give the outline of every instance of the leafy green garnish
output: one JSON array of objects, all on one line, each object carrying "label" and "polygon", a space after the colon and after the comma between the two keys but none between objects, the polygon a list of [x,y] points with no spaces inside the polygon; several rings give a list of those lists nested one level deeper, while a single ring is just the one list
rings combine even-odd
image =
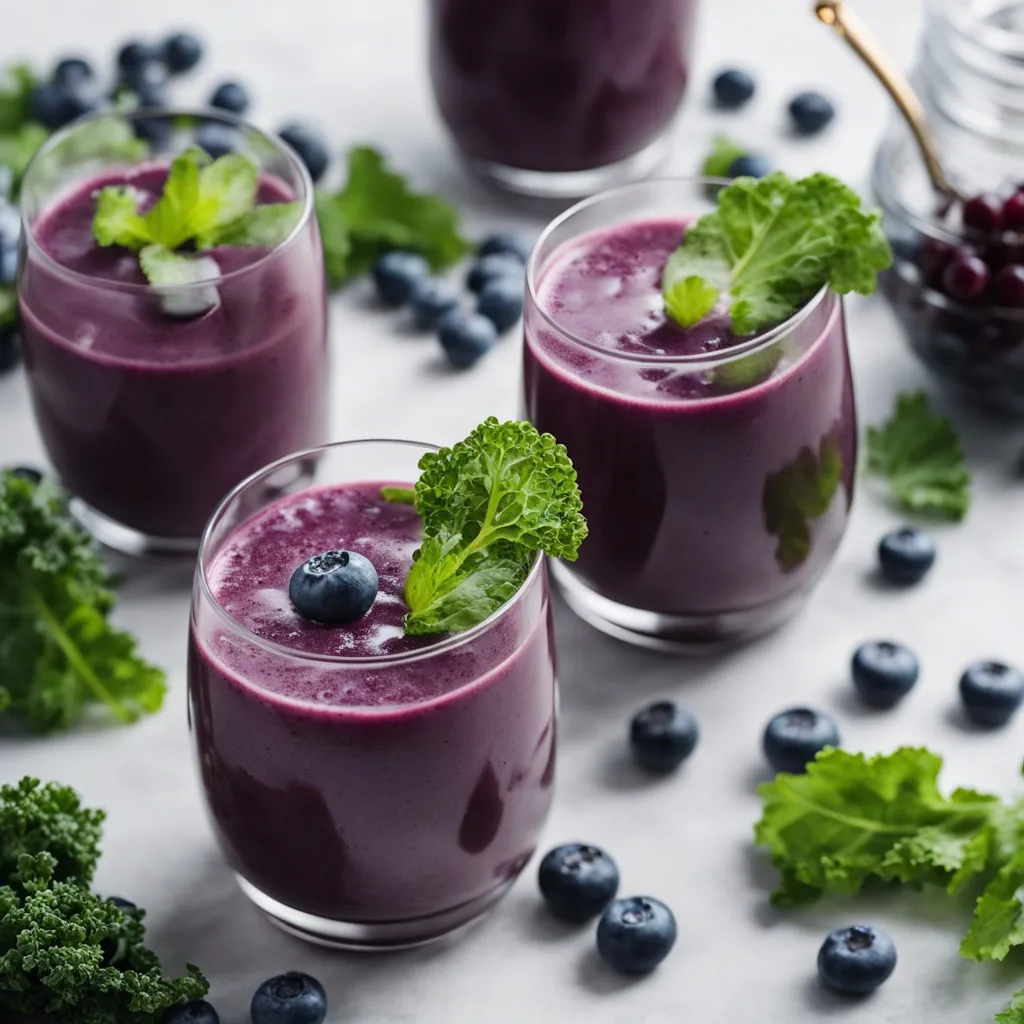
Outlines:
[{"label": "leafy green garnish", "polygon": [[0,328],[16,319],[18,315],[18,304],[16,288],[13,284],[8,286],[0,286]]},{"label": "leafy green garnish", "polygon": [[[191,243],[201,251],[221,245],[257,244],[269,248],[285,240],[301,217],[301,204],[296,202],[256,206],[260,170],[253,161],[239,154],[228,154],[213,160],[199,147],[191,147],[173,160],[160,198],[144,215],[140,210],[141,195],[130,186],[107,186],[98,193],[92,234],[101,246],[119,245],[137,251],[154,245],[171,252]],[[153,284],[183,283],[168,279],[188,273],[180,267],[167,277],[149,277],[152,267],[163,269],[173,266],[169,260],[142,261],[142,270]]]},{"label": "leafy green garnish", "polygon": [[711,150],[703,162],[701,169],[701,174],[708,177],[723,178],[730,178],[730,171],[736,160],[747,154],[747,149],[739,144],[734,140],[723,134],[718,134],[713,137]]},{"label": "leafy green garnish", "polygon": [[23,62],[5,67],[0,74],[0,135],[19,131],[31,118],[31,99],[32,93],[37,84],[37,79],[31,67]]},{"label": "leafy green garnish", "polygon": [[[980,961],[1001,960],[1024,940],[1024,800],[1006,804],[993,796],[961,788],[944,797],[938,786],[942,760],[926,749],[902,748],[892,754],[871,757],[828,748],[808,765],[806,775],[781,774],[758,789],[764,803],[762,816],[755,828],[756,842],[768,849],[782,879],[772,899],[779,907],[809,902],[830,891],[853,896],[871,879],[917,886],[940,886],[952,894],[973,883],[983,885],[968,933],[959,948],[964,957]],[[996,1019],[1001,1024],[1018,1024],[1024,1011],[1024,989]]]},{"label": "leafy green garnish", "polygon": [[958,521],[963,519],[969,510],[971,477],[965,465],[964,454],[955,430],[948,419],[932,412],[927,396],[922,392],[899,394],[893,416],[881,426],[867,428],[867,470],[886,478],[899,505],[907,511],[933,517]]},{"label": "leafy green garnish", "polygon": [[329,282],[333,288],[370,269],[381,255],[391,250],[407,250],[421,253],[435,270],[455,264],[469,249],[469,244],[459,233],[459,217],[454,207],[438,196],[413,191],[405,178],[390,169],[379,152],[369,147],[355,147],[348,153],[348,178],[343,188],[333,193],[322,192],[317,195],[317,209]]},{"label": "leafy green garnish", "polygon": [[842,455],[836,439],[830,435],[822,438],[817,453],[805,445],[791,463],[766,478],[763,495],[763,509],[766,529],[777,538],[776,559],[784,572],[792,572],[806,560],[812,545],[811,521],[819,518],[827,512],[842,479],[843,467]]},{"label": "leafy green garnish", "polygon": [[107,572],[88,539],[68,517],[62,492],[47,481],[37,484],[6,471],[0,474],[0,706],[3,714],[21,719],[36,733],[68,728],[91,703],[105,704],[116,718],[127,723],[160,708],[166,688],[163,672],[139,658],[134,638],[109,624],[108,617],[114,602]]},{"label": "leafy green garnish", "polygon": [[492,416],[455,446],[424,454],[419,463],[421,475],[415,486],[415,504],[424,524],[423,543],[414,556],[404,594],[409,610],[404,624],[408,634],[425,634],[467,629],[491,615],[521,587],[528,574],[533,556],[539,552],[573,561],[587,532],[575,471],[564,447],[525,421],[500,422]]},{"label": "leafy green garnish", "polygon": [[403,504],[415,504],[415,490],[409,488],[390,486],[385,486],[380,489],[381,496],[385,501]]},{"label": "leafy green garnish", "polygon": [[668,260],[663,275],[663,290],[667,312],[684,327],[692,326],[709,313],[722,296],[728,301],[734,332],[748,335],[781,322],[800,309],[826,284],[838,293],[857,292],[868,295],[875,290],[877,273],[891,264],[892,256],[877,213],[864,213],[858,196],[835,178],[819,173],[795,182],[778,171],[761,179],[739,178],[719,193],[717,210],[705,215],[687,229],[682,243]]}]

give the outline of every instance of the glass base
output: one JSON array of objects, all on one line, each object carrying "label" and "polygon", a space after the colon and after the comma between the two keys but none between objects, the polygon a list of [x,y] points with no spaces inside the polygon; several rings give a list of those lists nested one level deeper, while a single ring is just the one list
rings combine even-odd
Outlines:
[{"label": "glass base", "polygon": [[651,175],[667,157],[669,150],[669,134],[664,134],[644,149],[626,159],[594,169],[568,172],[549,172],[524,169],[464,156],[468,167],[477,176],[511,193],[537,199],[573,200],[583,198],[608,189],[644,179]]},{"label": "glass base", "polygon": [[739,611],[701,614],[668,614],[652,612],[617,603],[593,591],[560,562],[552,560],[549,564],[553,579],[569,607],[583,620],[602,632],[633,645],[677,654],[710,654],[738,647],[778,628],[802,607],[806,594],[793,594],[773,603]]},{"label": "glass base", "polygon": [[375,922],[350,922],[321,917],[291,908],[266,895],[237,873],[236,878],[242,890],[251,901],[264,912],[272,923],[290,935],[321,946],[355,952],[387,952],[418,947],[438,941],[468,928],[485,916],[508,891],[515,879],[505,880],[488,894],[440,913],[399,921]]},{"label": "glass base", "polygon": [[201,538],[167,538],[148,535],[119,523],[93,508],[79,498],[72,498],[69,504],[69,511],[76,522],[94,538],[105,546],[121,553],[134,556],[194,556],[198,551]]}]

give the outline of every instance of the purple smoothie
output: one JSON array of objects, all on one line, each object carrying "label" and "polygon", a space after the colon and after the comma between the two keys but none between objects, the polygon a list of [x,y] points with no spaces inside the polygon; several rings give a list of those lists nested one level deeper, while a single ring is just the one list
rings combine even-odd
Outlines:
[{"label": "purple smoothie", "polygon": [[[711,642],[760,631],[776,623],[820,577],[843,535],[852,496],[856,450],[854,403],[841,303],[828,293],[782,329],[778,343],[759,348],[737,362],[721,363],[722,354],[749,340],[732,335],[727,316],[717,311],[688,331],[666,318],[660,291],[662,267],[685,233],[683,218],[626,222],[564,243],[536,271],[536,304],[529,304],[525,324],[525,408],[533,424],[564,442],[576,468],[589,523],[589,536],[570,572],[591,591],[620,605],[693,623],[686,641]],[[699,365],[677,359],[707,355]]]},{"label": "purple smoothie", "polygon": [[[434,918],[473,918],[518,875],[533,850],[551,802],[555,751],[555,679],[544,564],[490,624],[453,643],[446,637],[408,637],[402,630],[404,584],[422,528],[414,508],[382,501],[375,482],[318,487],[278,500],[233,530],[206,564],[206,580],[221,611],[197,591],[189,651],[190,709],[207,800],[220,844],[232,866],[246,882],[285,907],[341,922],[392,923]],[[299,617],[286,595],[293,568],[314,554],[341,546],[369,557],[379,574],[379,593],[368,615],[347,627],[324,627]],[[263,647],[252,635],[277,646]]]},{"label": "purple smoothie", "polygon": [[[220,306],[191,320],[165,316],[155,291],[147,286],[135,255],[120,247],[101,248],[92,238],[95,190],[109,184],[129,184],[154,199],[162,189],[168,166],[153,163],[106,173],[83,183],[45,208],[30,226],[35,245],[26,252],[19,289],[28,380],[37,421],[51,459],[64,485],[86,504],[116,522],[155,538],[197,538],[215,505],[234,484],[275,458],[325,439],[326,312],[321,249],[314,220],[277,250],[221,248],[210,253],[221,267]],[[259,202],[289,201],[295,198],[281,180],[263,176]]]},{"label": "purple smoothie", "polygon": [[687,85],[696,0],[430,0],[430,67],[437,106],[459,148],[471,158],[521,169],[554,172],[591,170],[628,158],[655,141],[673,120]]}]

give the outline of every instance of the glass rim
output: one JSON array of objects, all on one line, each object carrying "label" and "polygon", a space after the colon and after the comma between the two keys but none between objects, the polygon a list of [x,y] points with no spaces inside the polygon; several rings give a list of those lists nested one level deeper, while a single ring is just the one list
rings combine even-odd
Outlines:
[{"label": "glass rim", "polygon": [[981,47],[992,53],[996,57],[1014,61],[1024,58],[1024,33],[970,18],[970,11],[958,0],[925,0],[925,8],[929,14],[939,19],[967,43]]},{"label": "glass rim", "polygon": [[[243,277],[265,266],[304,232],[314,211],[314,186],[307,168],[293,148],[284,140],[229,112],[213,108],[191,107],[158,107],[154,108],[135,108],[129,111],[98,111],[76,119],[50,136],[33,156],[22,177],[22,193],[42,159],[82,128],[101,121],[130,122],[134,116],[156,121],[187,117],[209,122],[218,122],[254,134],[283,154],[302,184],[302,212],[296,224],[287,237],[268,250],[257,260],[212,279],[171,286],[113,280],[98,278],[63,265],[43,250],[36,238],[29,222],[25,204],[21,203],[21,229],[32,258],[42,264],[50,272],[87,287],[133,294],[179,294],[223,284]],[[144,166],[147,162],[157,163],[151,154],[131,166]]]},{"label": "glass rim", "polygon": [[296,451],[280,458],[251,474],[230,490],[217,506],[203,530],[196,565],[196,578],[201,597],[227,625],[235,635],[273,655],[302,663],[354,667],[369,670],[419,662],[460,647],[483,635],[522,599],[522,595],[535,583],[544,563],[544,552],[536,552],[528,575],[516,593],[484,620],[466,630],[450,634],[436,643],[418,650],[365,657],[349,655],[317,654],[286,646],[259,636],[228,612],[213,593],[207,575],[207,568],[211,560],[208,555],[213,530],[231,502],[261,479],[291,464],[336,450],[375,445],[398,446],[417,449],[423,452],[437,452],[441,446],[410,440],[383,437],[355,439],[333,442]]},{"label": "glass rim", "polygon": [[823,286],[810,300],[788,318],[762,334],[756,334],[746,341],[713,353],[671,354],[663,355],[617,351],[585,339],[560,324],[544,307],[540,301],[537,289],[541,248],[553,233],[577,215],[605,202],[658,186],[724,187],[732,183],[728,179],[706,176],[677,176],[665,178],[653,178],[620,186],[597,193],[574,204],[555,218],[546,226],[534,245],[527,263],[526,272],[527,295],[534,310],[538,312],[547,325],[564,339],[603,357],[639,365],[658,366],[672,365],[696,369],[718,367],[769,347],[809,317],[832,293],[828,285]]}]

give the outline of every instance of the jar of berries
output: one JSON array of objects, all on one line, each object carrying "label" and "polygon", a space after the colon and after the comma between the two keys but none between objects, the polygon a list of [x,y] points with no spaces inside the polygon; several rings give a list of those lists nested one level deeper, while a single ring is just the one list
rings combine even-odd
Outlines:
[{"label": "jar of berries", "polygon": [[883,275],[882,286],[918,356],[945,381],[987,405],[1024,414],[1024,25],[1017,0],[925,0],[925,24],[919,61],[913,77],[947,174],[967,200],[951,200],[936,194],[907,126],[895,121],[876,155],[873,182],[894,254],[894,266]]}]

